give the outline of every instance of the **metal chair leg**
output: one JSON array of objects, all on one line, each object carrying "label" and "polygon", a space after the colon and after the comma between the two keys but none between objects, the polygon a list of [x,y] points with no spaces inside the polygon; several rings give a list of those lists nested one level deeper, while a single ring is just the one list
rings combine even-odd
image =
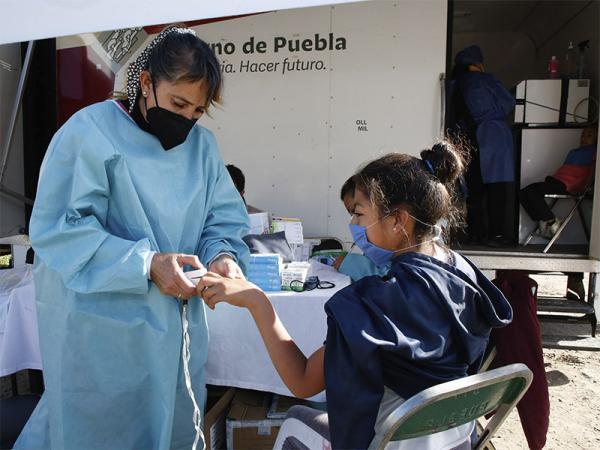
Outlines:
[{"label": "metal chair leg", "polygon": [[582,226],[588,243],[590,242],[590,231],[587,223],[585,219],[585,217],[582,206],[583,205],[583,201],[579,202],[577,207]]},{"label": "metal chair leg", "polygon": [[539,224],[538,224],[535,229],[531,232],[522,245],[525,246],[527,246],[534,236],[538,230],[539,228]]},{"label": "metal chair leg", "polygon": [[570,221],[575,213],[579,204],[581,200],[576,201],[576,202],[566,218],[564,220],[559,228],[544,249],[542,253],[547,253],[548,251],[554,243],[560,236],[562,232],[566,226]]},{"label": "metal chair leg", "polygon": [[[532,231],[528,236],[522,245],[526,246],[530,243],[534,236],[538,233],[539,229],[539,221],[534,222],[536,223],[535,227]],[[559,199],[553,199],[550,201],[549,208],[553,209],[556,204],[558,200]]]},{"label": "metal chair leg", "polygon": [[[595,304],[596,290],[595,292],[596,287],[597,273],[589,273],[589,281],[588,286],[587,301],[591,306],[595,308]],[[590,318],[590,323],[592,327],[592,336],[595,337],[597,328],[597,319],[596,312],[594,309],[594,313],[590,315],[589,320]]]},{"label": "metal chair leg", "polygon": [[595,337],[596,336],[597,324],[597,319],[595,313],[593,314],[589,314],[588,317],[591,327],[591,333],[592,337]]}]

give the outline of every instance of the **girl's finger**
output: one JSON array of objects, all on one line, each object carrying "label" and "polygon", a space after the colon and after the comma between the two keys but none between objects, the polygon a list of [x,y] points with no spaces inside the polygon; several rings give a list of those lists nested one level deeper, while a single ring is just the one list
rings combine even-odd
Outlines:
[{"label": "girl's finger", "polygon": [[201,293],[202,297],[205,301],[209,301],[215,297],[217,295],[218,291],[214,286],[207,288]]},{"label": "girl's finger", "polygon": [[209,308],[214,309],[216,304],[220,300],[217,300],[217,297],[213,295],[209,298],[203,299],[205,303]]},{"label": "girl's finger", "polygon": [[207,301],[206,303],[209,307],[210,308],[213,310],[214,310],[216,305],[216,301],[214,300],[209,300],[211,301]]},{"label": "girl's finger", "polygon": [[224,300],[220,297],[217,295],[216,295],[211,299],[210,304],[212,305],[211,308],[214,309],[218,303],[224,302]]},{"label": "girl's finger", "polygon": [[213,273],[209,272],[201,278],[198,283],[197,286],[200,290],[213,285],[218,282],[221,278],[221,277]]}]

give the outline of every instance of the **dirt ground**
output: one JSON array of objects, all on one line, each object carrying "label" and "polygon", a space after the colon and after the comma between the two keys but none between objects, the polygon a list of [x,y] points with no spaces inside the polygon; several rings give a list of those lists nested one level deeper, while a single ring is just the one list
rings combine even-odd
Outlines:
[{"label": "dirt ground", "polygon": [[[544,348],[544,354],[550,397],[550,425],[545,448],[550,450],[561,449],[600,449],[600,351],[589,351],[554,349]],[[517,411],[513,410],[492,441],[497,449],[527,449],[528,445],[522,430]],[[566,336],[581,335],[590,335],[590,325],[553,324],[542,323],[542,334],[562,334]],[[541,295],[560,295],[564,290],[566,281],[565,277],[547,276],[536,276]]]}]

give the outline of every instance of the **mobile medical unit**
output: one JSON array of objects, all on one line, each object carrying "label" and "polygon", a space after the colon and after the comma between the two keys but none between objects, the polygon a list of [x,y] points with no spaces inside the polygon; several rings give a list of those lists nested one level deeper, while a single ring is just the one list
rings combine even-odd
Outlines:
[{"label": "mobile medical unit", "polygon": [[[338,195],[342,184],[363,162],[393,151],[416,155],[444,135],[447,81],[456,51],[477,42],[484,50],[487,69],[514,91],[518,103],[512,120],[520,187],[551,174],[576,144],[583,124],[597,119],[598,75],[598,2],[581,2],[385,0],[358,2],[328,1],[245,2],[241,3],[183,1],[174,6],[158,2],[132,3],[98,2],[57,6],[46,2],[11,3],[3,7],[6,18],[0,38],[0,236],[15,235],[27,227],[41,162],[52,134],[76,111],[124,89],[127,66],[166,23],[183,22],[211,45],[222,64],[225,86],[223,105],[200,122],[215,133],[224,161],[242,168],[247,179],[247,202],[277,216],[300,218],[305,238],[335,237],[343,241],[347,250],[352,244],[347,225],[349,218]],[[460,250],[493,277],[495,270],[589,273],[586,302],[550,302],[546,310],[582,314],[595,326],[600,260],[600,209],[590,199],[600,194],[597,182],[592,196],[582,202],[581,216],[577,212],[558,240],[544,253],[547,242],[535,237],[528,246],[503,249],[465,248]],[[576,43],[591,40],[585,59],[586,70],[568,80],[550,79],[546,64],[556,54],[562,63],[570,41]],[[534,229],[522,210],[515,209],[515,235],[522,244]],[[560,200],[556,212],[564,217],[572,208],[571,200]]]}]

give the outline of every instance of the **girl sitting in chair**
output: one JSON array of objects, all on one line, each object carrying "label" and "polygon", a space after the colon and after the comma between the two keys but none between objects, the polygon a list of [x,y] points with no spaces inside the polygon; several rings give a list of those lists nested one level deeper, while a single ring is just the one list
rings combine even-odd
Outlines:
[{"label": "girl sitting in chair", "polygon": [[[403,154],[393,153],[371,162],[357,173],[353,216],[349,226],[355,241],[367,257],[392,264],[388,276],[368,276],[337,292],[325,305],[328,327],[325,344],[307,359],[298,348],[281,322],[265,294],[250,282],[238,279],[228,279],[209,273],[197,284],[198,293],[211,308],[223,301],[249,310],[255,321],[278,373],[294,395],[307,398],[326,390],[328,423],[321,432],[321,445],[330,445],[335,449],[366,449],[386,416],[406,399],[430,386],[476,373],[482,360],[491,329],[508,324],[512,318],[511,308],[501,292],[469,261],[440,244],[441,228],[436,224],[443,219],[455,224],[457,212],[453,205],[452,184],[465,168],[460,154],[449,144],[441,143],[421,153],[421,159]],[[469,423],[441,433],[400,442],[402,448],[453,448],[468,444],[473,425]],[[314,444],[295,437],[296,448],[314,448]],[[288,429],[288,433],[298,436],[303,432]],[[276,446],[286,437],[281,431]],[[295,424],[302,429],[302,421],[295,420]]]},{"label": "girl sitting in chair", "polygon": [[[386,261],[379,265],[375,263],[372,259],[358,253],[353,253],[350,251],[347,255],[336,258],[333,267],[341,273],[350,277],[352,281],[356,281],[366,276],[375,275],[384,276],[390,271],[390,261]],[[354,197],[356,182],[353,175],[343,184],[340,195],[340,198],[349,214],[353,217],[354,211]]]}]

